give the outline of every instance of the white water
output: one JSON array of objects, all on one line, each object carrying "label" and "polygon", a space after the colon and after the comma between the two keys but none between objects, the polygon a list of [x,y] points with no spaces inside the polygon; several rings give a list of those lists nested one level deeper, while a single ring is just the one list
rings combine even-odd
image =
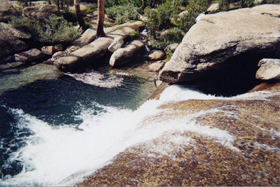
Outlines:
[{"label": "white water", "polygon": [[[83,176],[91,173],[107,163],[120,152],[131,146],[151,140],[161,136],[170,131],[187,131],[200,133],[204,135],[209,136],[228,144],[234,139],[225,131],[214,129],[196,124],[192,120],[193,116],[186,116],[182,119],[176,119],[170,126],[170,122],[159,119],[155,120],[145,121],[145,125],[140,124],[150,116],[159,114],[162,111],[156,107],[168,102],[192,99],[213,99],[216,97],[206,95],[196,91],[182,88],[178,86],[171,86],[162,93],[160,100],[152,100],[148,101],[135,111],[106,107],[107,112],[93,115],[94,111],[85,108],[81,115],[76,117],[83,119],[83,123],[79,126],[79,130],[72,127],[61,126],[60,128],[54,128],[33,116],[26,114],[21,109],[13,109],[13,113],[19,117],[18,124],[19,128],[27,128],[34,134],[26,139],[28,145],[23,148],[14,154],[10,159],[20,160],[24,165],[24,170],[18,175],[4,181],[0,181],[0,185],[17,185],[21,186],[28,185],[52,186],[61,185],[70,185],[81,180]],[[190,140],[182,140],[181,143],[188,143]],[[178,142],[178,138],[174,142]]]}]

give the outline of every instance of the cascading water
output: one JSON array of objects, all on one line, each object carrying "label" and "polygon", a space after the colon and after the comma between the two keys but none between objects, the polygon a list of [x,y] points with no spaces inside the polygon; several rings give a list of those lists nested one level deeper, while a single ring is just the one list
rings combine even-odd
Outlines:
[{"label": "cascading water", "polygon": [[[162,95],[160,100],[151,100],[138,107],[141,99],[135,100],[139,92],[142,83],[137,80],[125,80],[120,88],[113,88],[109,89],[89,86],[68,77],[56,80],[36,82],[12,91],[7,92],[1,95],[1,113],[2,117],[1,124],[1,185],[63,185],[76,183],[84,177],[107,163],[120,152],[133,145],[154,139],[161,135],[166,131],[170,130],[170,126],[158,126],[157,121],[149,121],[151,125],[142,128],[140,124],[145,119],[160,112],[159,105],[174,100],[193,99],[197,98],[202,99],[215,98],[198,92],[176,86],[169,87]],[[181,128],[179,122],[177,128]]]}]

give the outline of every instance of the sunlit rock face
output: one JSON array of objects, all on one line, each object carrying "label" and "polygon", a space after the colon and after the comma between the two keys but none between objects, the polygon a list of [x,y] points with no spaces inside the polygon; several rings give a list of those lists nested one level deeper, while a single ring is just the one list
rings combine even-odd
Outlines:
[{"label": "sunlit rock face", "polygon": [[263,186],[278,185],[280,181],[280,106],[280,83],[274,84],[264,84],[257,87],[249,93],[230,98],[223,98],[193,99],[176,102],[170,102],[159,107],[160,112],[147,118],[139,125],[139,129],[145,129],[152,125],[166,130],[161,135],[152,140],[135,145],[118,154],[115,158],[104,167],[98,170],[91,176],[86,178],[79,186],[97,186],[101,185],[118,186],[132,185],[157,186],[202,186],[207,185],[216,186],[243,185],[254,186],[259,185]]},{"label": "sunlit rock face", "polygon": [[247,66],[252,67],[252,72],[257,65],[260,59],[264,58],[271,58],[279,55],[280,47],[280,23],[279,19],[280,5],[263,5],[252,8],[240,9],[227,12],[222,12],[205,16],[192,27],[185,36],[183,40],[174,53],[170,61],[166,63],[159,76],[160,80],[170,83],[194,81],[204,76],[208,76],[211,71],[220,71],[231,64],[240,63],[236,67],[239,71],[243,70],[242,65],[246,70]]}]

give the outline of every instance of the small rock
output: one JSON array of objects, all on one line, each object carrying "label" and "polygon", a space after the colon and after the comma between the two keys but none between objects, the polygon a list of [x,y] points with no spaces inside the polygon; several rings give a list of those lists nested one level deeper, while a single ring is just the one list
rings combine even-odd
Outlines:
[{"label": "small rock", "polygon": [[155,62],[153,63],[148,66],[148,70],[154,72],[158,72],[164,65],[164,61],[157,61],[159,62]]},{"label": "small rock", "polygon": [[166,56],[164,52],[160,50],[153,50],[149,52],[148,58],[151,60],[160,60],[165,59]]},{"label": "small rock", "polygon": [[112,43],[108,48],[108,49],[110,52],[114,52],[120,48],[121,48],[122,44],[123,46],[124,41],[122,36],[119,36],[115,38],[114,39]]},{"label": "small rock", "polygon": [[21,53],[15,54],[15,60],[18,62],[28,62],[34,60],[36,60],[42,57],[43,55],[43,53],[39,50],[35,48],[33,49],[31,49],[27,51]]},{"label": "small rock", "polygon": [[68,54],[64,51],[59,51],[55,53],[54,53],[51,59],[54,61],[55,60],[61,57],[63,57],[67,55]]},{"label": "small rock", "polygon": [[164,50],[165,52],[170,51],[174,52],[178,46],[180,44],[176,43],[172,43],[174,44],[169,44]]},{"label": "small rock", "polygon": [[53,55],[54,51],[54,46],[43,46],[41,49],[42,53],[48,55]]},{"label": "small rock", "polygon": [[212,13],[219,11],[219,3],[212,3],[207,10],[207,12]]},{"label": "small rock", "polygon": [[55,53],[57,51],[63,51],[63,45],[62,44],[58,44],[54,46]]},{"label": "small rock", "polygon": [[280,59],[261,59],[258,65],[260,67],[256,73],[256,77],[257,79],[268,80],[279,80],[280,78]]}]

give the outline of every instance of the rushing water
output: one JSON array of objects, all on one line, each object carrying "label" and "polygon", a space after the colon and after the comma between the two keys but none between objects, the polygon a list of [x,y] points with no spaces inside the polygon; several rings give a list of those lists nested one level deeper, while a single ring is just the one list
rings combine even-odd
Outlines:
[{"label": "rushing water", "polygon": [[[108,149],[107,144],[111,144],[111,140],[115,140],[114,136],[121,136],[122,126],[128,123],[120,124],[145,100],[151,92],[151,90],[146,89],[147,80],[129,77],[122,77],[123,81],[118,87],[110,88],[104,88],[83,83],[69,76],[64,76],[57,79],[37,81],[3,93],[0,97],[0,136],[1,140],[0,163],[0,185],[19,185],[56,184],[70,175],[85,169],[91,168],[92,160],[92,156],[95,163],[102,163],[94,159],[95,152],[105,153],[104,149]],[[102,159],[107,158],[106,155],[99,155]]]},{"label": "rushing water", "polygon": [[[192,131],[208,135],[215,136],[218,140],[231,142],[231,136],[226,132],[216,129],[206,128],[186,123],[191,122],[191,116],[187,116],[179,121],[172,121],[172,125],[160,119],[155,121],[149,116],[160,115],[161,111],[158,106],[171,101],[177,101],[189,99],[215,99],[216,97],[176,85],[168,87],[161,95],[160,100],[150,100],[142,103],[151,94],[153,83],[143,79],[118,75],[117,86],[115,87],[110,83],[110,88],[104,88],[103,79],[109,76],[109,81],[116,79],[109,75],[104,76],[95,72],[87,74],[70,74],[57,78],[60,74],[55,75],[48,80],[40,80],[41,78],[46,79],[45,74],[51,74],[48,69],[38,74],[38,68],[43,70],[40,65],[35,71],[31,68],[23,71],[18,75],[0,77],[0,162],[0,186],[43,186],[72,185],[82,180],[84,176],[89,175],[97,169],[109,163],[112,158],[122,151],[131,146],[157,138],[167,132],[175,130],[183,130]],[[37,72],[33,77],[36,82],[30,83],[30,72]],[[98,86],[87,84],[96,81]],[[147,126],[142,126],[143,120]]]},{"label": "rushing water", "polygon": [[4,92],[0,97],[1,148],[0,175],[0,185],[30,186],[69,185],[81,181],[82,177],[91,173],[105,164],[120,152],[133,145],[150,140],[159,136],[165,131],[170,130],[170,126],[162,127],[153,126],[146,128],[139,128],[138,124],[149,116],[159,112],[158,106],[173,99],[208,98],[214,98],[201,93],[176,86],[166,89],[159,101],[151,100],[141,104],[150,93],[145,88],[146,81],[138,78],[124,77],[121,86],[113,88],[103,88],[86,84],[68,76],[64,76],[58,79],[37,81],[33,83],[22,86],[17,89]]}]

